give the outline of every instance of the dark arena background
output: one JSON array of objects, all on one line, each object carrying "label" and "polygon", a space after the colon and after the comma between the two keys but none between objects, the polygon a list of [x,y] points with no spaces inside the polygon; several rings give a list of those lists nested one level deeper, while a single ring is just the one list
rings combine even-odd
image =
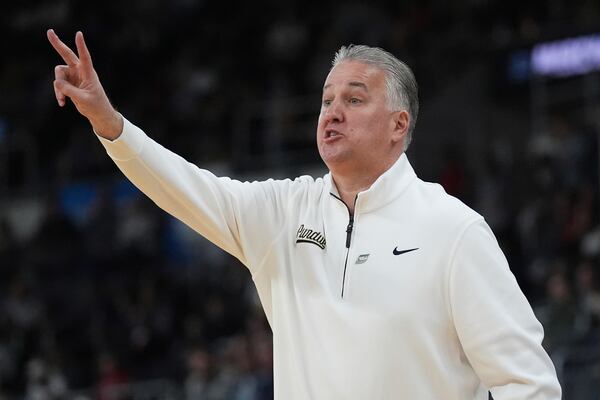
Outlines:
[{"label": "dark arena background", "polygon": [[121,176],[85,121],[69,102],[64,109],[57,106],[52,87],[54,65],[63,63],[46,39],[46,30],[51,27],[72,47],[76,30],[83,30],[101,80],[115,107],[159,142],[202,167],[244,180],[326,173],[316,150],[315,135],[321,88],[334,53],[342,44],[361,43],[385,48],[412,66],[420,85],[421,111],[408,156],[422,178],[435,181],[483,215],[492,227],[520,285],[545,328],[545,346],[557,368],[566,400],[598,400],[600,396],[600,216],[598,145],[600,130],[600,1],[560,0],[526,2],[511,0],[349,2],[345,1],[287,1],[241,2],[178,0],[95,1],[2,1],[0,13],[0,399],[169,399],[254,400],[272,399],[272,336],[247,269],[159,209]]}]

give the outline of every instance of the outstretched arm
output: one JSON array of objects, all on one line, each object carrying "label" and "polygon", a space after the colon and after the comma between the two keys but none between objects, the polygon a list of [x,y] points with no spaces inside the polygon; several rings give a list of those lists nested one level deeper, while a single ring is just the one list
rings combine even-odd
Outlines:
[{"label": "outstretched arm", "polygon": [[123,118],[112,106],[101,84],[93,65],[90,53],[85,43],[82,32],[77,32],[75,38],[77,54],[61,41],[53,29],[48,29],[47,34],[48,39],[67,65],[56,65],[55,70],[54,90],[59,106],[65,106],[67,97],[73,102],[79,112],[89,120],[95,132],[100,136],[110,140],[117,139],[123,130]]},{"label": "outstretched arm", "polygon": [[55,67],[54,89],[59,106],[64,107],[67,97],[73,102],[80,113],[88,119],[109,154],[118,167],[136,186],[159,206],[223,249],[241,260],[254,273],[260,266],[278,234],[283,231],[284,222],[288,219],[287,200],[294,184],[290,181],[273,181],[245,183],[227,178],[218,178],[208,171],[200,169],[151,139],[139,128],[135,126],[113,108],[99,80],[81,32],[77,32],[75,39],[78,55],[62,42],[52,30],[48,30],[48,40],[66,63]]}]

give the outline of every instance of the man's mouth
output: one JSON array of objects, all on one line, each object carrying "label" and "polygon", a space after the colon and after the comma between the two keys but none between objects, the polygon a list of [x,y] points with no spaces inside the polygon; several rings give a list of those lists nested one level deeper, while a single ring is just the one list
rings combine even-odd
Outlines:
[{"label": "man's mouth", "polygon": [[335,130],[331,129],[327,129],[326,131],[325,129],[325,139],[332,138],[336,137],[337,136],[341,135],[341,133]]}]

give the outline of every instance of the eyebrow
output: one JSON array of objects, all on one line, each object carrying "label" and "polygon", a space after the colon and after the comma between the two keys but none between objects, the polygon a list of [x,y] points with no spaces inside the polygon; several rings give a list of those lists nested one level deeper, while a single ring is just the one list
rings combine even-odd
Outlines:
[{"label": "eyebrow", "polygon": [[[368,88],[366,84],[362,82],[358,81],[352,81],[348,83],[348,86],[354,87],[358,87],[363,89],[368,92]],[[323,88],[323,90],[325,90],[331,86],[333,84],[326,84]]]}]

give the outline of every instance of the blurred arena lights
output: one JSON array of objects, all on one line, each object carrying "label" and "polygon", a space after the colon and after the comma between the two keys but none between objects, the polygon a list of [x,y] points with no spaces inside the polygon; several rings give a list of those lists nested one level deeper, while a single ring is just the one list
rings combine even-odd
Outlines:
[{"label": "blurred arena lights", "polygon": [[600,33],[595,34],[542,43],[535,45],[531,51],[531,71],[534,75],[552,77],[567,77],[587,74],[596,71],[600,71]]}]

